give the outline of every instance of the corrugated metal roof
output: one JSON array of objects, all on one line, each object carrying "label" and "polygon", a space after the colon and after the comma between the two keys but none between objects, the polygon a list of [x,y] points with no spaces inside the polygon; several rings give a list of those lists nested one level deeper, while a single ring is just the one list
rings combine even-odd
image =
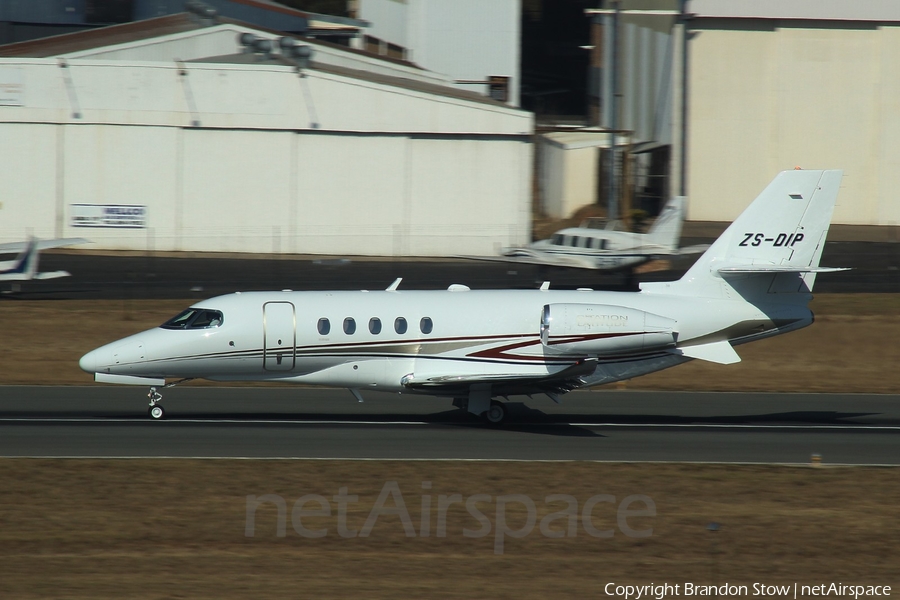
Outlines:
[{"label": "corrugated metal roof", "polygon": [[[179,13],[127,23],[4,45],[0,45],[0,56],[9,56],[44,58],[121,44],[207,28],[213,25],[228,23],[275,35],[285,35],[284,32],[267,28],[233,19],[218,16],[213,24],[188,13]],[[376,54],[316,39],[314,43],[331,47],[353,54],[364,56],[388,63],[398,64],[419,69],[417,65],[400,59]]]},{"label": "corrugated metal roof", "polygon": [[[509,110],[519,110],[480,94],[449,86],[443,86],[401,77],[397,77],[388,75],[311,61],[309,69],[313,70],[400,88],[420,92],[479,103]],[[255,64],[277,64],[295,67],[296,63],[278,54],[273,54],[267,59],[263,59],[258,55],[246,53],[184,61],[188,63]]]},{"label": "corrugated metal roof", "polygon": [[264,9],[291,15],[301,16],[307,19],[349,27],[363,28],[370,25],[367,21],[345,17],[308,12],[288,7],[272,0],[229,0],[230,2],[252,6]]},{"label": "corrugated metal roof", "polygon": [[11,56],[45,58],[99,47],[108,46],[200,29],[206,27],[197,17],[186,13],[180,13],[139,21],[115,25],[10,44],[0,46],[0,56]]},{"label": "corrugated metal roof", "polygon": [[609,148],[615,134],[615,142],[618,147],[629,143],[629,138],[621,133],[589,129],[584,129],[577,131],[553,132],[543,134],[543,138],[552,145],[565,150],[572,150],[588,148]]}]

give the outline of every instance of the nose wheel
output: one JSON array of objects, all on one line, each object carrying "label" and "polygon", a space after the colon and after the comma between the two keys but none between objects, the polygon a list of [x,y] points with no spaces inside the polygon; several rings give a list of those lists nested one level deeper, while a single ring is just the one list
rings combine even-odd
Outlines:
[{"label": "nose wheel", "polygon": [[156,387],[151,387],[149,393],[148,392],[149,404],[148,415],[155,420],[162,420],[165,416],[165,412],[163,408],[159,403],[162,399],[162,395],[158,392]]},{"label": "nose wheel", "polygon": [[[148,394],[149,404],[148,415],[155,420],[161,420],[165,418],[165,412],[161,404],[162,398],[162,394],[158,391],[156,387],[151,387]],[[172,387],[179,384],[190,381],[194,378],[187,378],[169,383],[163,386],[165,388]]]}]

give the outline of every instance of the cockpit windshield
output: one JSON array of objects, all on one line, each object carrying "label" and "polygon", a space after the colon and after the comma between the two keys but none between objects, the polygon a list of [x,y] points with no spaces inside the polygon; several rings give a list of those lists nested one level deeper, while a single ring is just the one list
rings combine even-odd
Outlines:
[{"label": "cockpit windshield", "polygon": [[165,329],[197,329],[212,328],[220,326],[224,320],[221,311],[198,308],[189,308],[184,311],[160,326]]}]

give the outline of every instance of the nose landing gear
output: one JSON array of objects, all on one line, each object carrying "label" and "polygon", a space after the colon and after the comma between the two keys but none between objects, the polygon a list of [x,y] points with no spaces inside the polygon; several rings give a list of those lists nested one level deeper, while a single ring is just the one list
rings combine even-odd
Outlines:
[{"label": "nose landing gear", "polygon": [[[162,394],[158,392],[156,387],[151,387],[148,394],[149,402],[148,415],[154,420],[161,420],[165,419],[165,412],[160,403],[162,400]],[[164,385],[163,388],[168,388],[191,380],[194,378],[186,378]]]},{"label": "nose landing gear", "polygon": [[162,399],[162,395],[158,392],[156,387],[151,387],[149,393],[148,392],[149,404],[148,415],[155,420],[162,420],[165,416],[165,412],[162,406],[158,404]]}]

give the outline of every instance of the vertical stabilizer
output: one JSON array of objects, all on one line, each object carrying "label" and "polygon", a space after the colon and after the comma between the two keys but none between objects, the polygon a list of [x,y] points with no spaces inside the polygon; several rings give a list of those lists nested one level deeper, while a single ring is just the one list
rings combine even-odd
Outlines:
[{"label": "vertical stabilizer", "polygon": [[37,239],[32,237],[28,241],[27,245],[17,257],[13,267],[8,274],[20,275],[25,280],[32,280],[37,271],[39,256],[37,249]]},{"label": "vertical stabilizer", "polygon": [[663,247],[674,253],[678,249],[684,216],[685,204],[685,197],[678,196],[671,199],[665,206],[649,231],[645,235],[645,240],[649,244]]},{"label": "vertical stabilizer", "polygon": [[824,271],[819,264],[841,181],[842,170],[796,170],[781,172],[696,262],[678,282],[641,285],[643,290],[662,292],[665,286],[665,292],[708,297],[730,296],[736,293],[744,297],[776,293],[808,293],[812,289],[816,271]]}]

